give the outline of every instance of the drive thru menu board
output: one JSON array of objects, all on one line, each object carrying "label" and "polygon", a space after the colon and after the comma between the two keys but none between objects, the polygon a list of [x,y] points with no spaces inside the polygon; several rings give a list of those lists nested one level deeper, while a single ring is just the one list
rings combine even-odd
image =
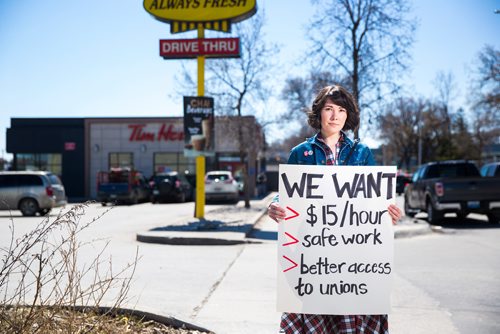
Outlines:
[{"label": "drive thru menu board", "polygon": [[279,203],[287,212],[287,217],[279,222],[278,233],[278,262],[277,307],[280,312],[347,315],[352,314],[387,314],[390,310],[390,296],[392,285],[393,257],[393,235],[392,222],[386,207],[395,202],[396,166],[323,166],[279,165]]}]

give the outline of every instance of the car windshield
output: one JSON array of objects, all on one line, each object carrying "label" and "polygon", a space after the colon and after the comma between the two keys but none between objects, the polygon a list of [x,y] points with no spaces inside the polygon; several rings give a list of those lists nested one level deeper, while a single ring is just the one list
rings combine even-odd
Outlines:
[{"label": "car windshield", "polygon": [[427,176],[427,178],[450,177],[459,177],[476,176],[480,176],[477,170],[473,165],[469,164],[439,164],[435,165],[432,165],[429,169]]},{"label": "car windshield", "polygon": [[109,182],[112,183],[127,183],[128,181],[129,176],[128,172],[110,172],[109,175]]},{"label": "car windshield", "polygon": [[230,175],[228,174],[208,174],[207,177],[208,180],[217,180],[224,181],[230,179]]},{"label": "car windshield", "polygon": [[156,175],[154,179],[156,183],[159,183],[165,180],[170,181],[174,180],[175,178],[175,176],[171,175]]}]

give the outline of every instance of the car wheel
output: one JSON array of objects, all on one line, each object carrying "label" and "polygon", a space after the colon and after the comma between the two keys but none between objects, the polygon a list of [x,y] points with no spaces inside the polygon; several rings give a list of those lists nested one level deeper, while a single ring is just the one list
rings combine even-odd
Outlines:
[{"label": "car wheel", "polygon": [[131,200],[131,204],[134,204],[132,205],[138,204],[139,201],[137,192],[134,192]]},{"label": "car wheel", "polygon": [[500,223],[500,215],[497,215],[493,213],[489,213],[487,214],[488,220],[489,222],[493,224],[495,224]]},{"label": "car wheel", "polygon": [[49,214],[51,210],[52,209],[42,209],[38,211],[41,216],[44,216]]},{"label": "car wheel", "polygon": [[107,204],[107,202],[101,202],[101,205],[105,207]]},{"label": "car wheel", "polygon": [[186,197],[184,192],[181,192],[178,197],[177,200],[180,203],[184,203],[186,201]]},{"label": "car wheel", "polygon": [[427,216],[428,214],[427,221],[431,224],[436,224],[440,221],[442,217],[442,213],[434,207],[431,201],[432,200],[428,200],[427,205]]},{"label": "car wheel", "polygon": [[22,212],[23,216],[35,216],[39,209],[37,201],[31,198],[26,198],[21,201],[19,205],[19,210]]},{"label": "car wheel", "polygon": [[405,215],[409,217],[414,217],[416,214],[416,212],[410,208],[409,204],[407,199],[405,197],[404,207]]},{"label": "car wheel", "polygon": [[464,212],[457,212],[456,215],[457,215],[457,219],[461,221],[465,219],[467,217],[468,213]]}]

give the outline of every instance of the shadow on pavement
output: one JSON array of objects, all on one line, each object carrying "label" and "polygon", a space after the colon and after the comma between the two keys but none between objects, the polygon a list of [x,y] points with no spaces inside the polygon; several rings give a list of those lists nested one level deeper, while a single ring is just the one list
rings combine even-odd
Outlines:
[{"label": "shadow on pavement", "polygon": [[214,231],[219,232],[237,232],[246,231],[251,228],[252,224],[242,224],[242,220],[225,221],[215,220],[201,220],[197,221],[193,221],[183,225],[172,225],[154,228],[149,231],[171,231],[194,232],[210,232]]},{"label": "shadow on pavement", "polygon": [[248,237],[253,239],[268,240],[277,240],[277,232],[272,231],[254,230],[248,235]]},{"label": "shadow on pavement", "polygon": [[487,221],[479,219],[470,218],[468,217],[464,219],[460,219],[453,217],[446,217],[441,220],[439,224],[436,224],[436,226],[440,226],[444,228],[463,229],[483,229],[487,228],[491,229],[500,228],[500,224],[495,223],[491,223]]}]

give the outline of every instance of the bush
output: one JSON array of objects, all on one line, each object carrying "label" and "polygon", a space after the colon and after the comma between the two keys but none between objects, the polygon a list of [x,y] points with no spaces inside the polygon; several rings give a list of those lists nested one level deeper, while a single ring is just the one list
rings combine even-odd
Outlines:
[{"label": "bush", "polygon": [[[79,234],[106,214],[111,208],[88,222],[81,221],[90,202],[76,205],[55,217],[48,216],[31,231],[16,239],[14,231],[15,224],[11,216],[9,228],[11,232],[10,242],[8,246],[0,248],[1,263],[0,270],[0,333],[82,333],[113,332],[106,329],[112,318],[117,319],[120,324],[128,317],[109,317],[126,299],[138,259],[137,252],[133,261],[117,271],[113,271],[111,259],[104,258],[104,252],[108,245],[107,243],[98,251],[96,257],[88,264],[79,264],[78,255],[86,244],[77,241]],[[108,304],[105,312],[101,307],[104,303]]]}]

